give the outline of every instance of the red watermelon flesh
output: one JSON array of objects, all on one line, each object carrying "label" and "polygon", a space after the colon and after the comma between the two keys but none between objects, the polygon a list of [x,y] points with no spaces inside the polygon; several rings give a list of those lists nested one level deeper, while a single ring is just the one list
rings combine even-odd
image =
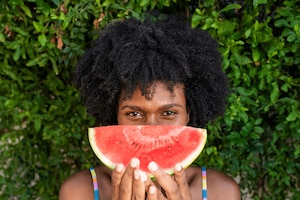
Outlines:
[{"label": "red watermelon flesh", "polygon": [[132,158],[137,157],[140,161],[140,170],[149,173],[147,167],[150,162],[154,161],[169,174],[172,174],[174,166],[179,162],[185,168],[191,164],[199,155],[203,149],[206,142],[207,136],[206,129],[203,129],[186,126],[152,125],[135,126],[129,125],[116,125],[114,126],[105,126],[90,128],[88,132],[89,136],[89,140],[92,148],[97,157],[101,160],[103,164],[112,169],[119,163],[127,166]]}]

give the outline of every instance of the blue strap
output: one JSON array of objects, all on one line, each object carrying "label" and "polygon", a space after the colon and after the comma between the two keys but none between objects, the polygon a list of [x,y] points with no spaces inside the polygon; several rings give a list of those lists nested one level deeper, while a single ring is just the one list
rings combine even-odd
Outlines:
[{"label": "blue strap", "polygon": [[93,183],[94,193],[94,200],[99,200],[99,195],[98,184],[97,179],[96,172],[93,167],[89,169],[91,170],[90,171],[92,176]]},{"label": "blue strap", "polygon": [[207,200],[207,181],[206,168],[204,167],[201,168],[202,174],[202,200]]}]

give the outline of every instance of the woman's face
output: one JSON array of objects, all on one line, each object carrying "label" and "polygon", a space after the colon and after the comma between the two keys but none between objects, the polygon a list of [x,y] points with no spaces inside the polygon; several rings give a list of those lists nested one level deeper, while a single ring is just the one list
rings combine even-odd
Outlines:
[{"label": "woman's face", "polygon": [[172,93],[168,90],[165,84],[161,82],[155,82],[151,88],[151,90],[155,89],[151,100],[148,100],[142,95],[139,87],[135,90],[131,99],[128,99],[119,103],[117,117],[119,125],[187,125],[189,118],[189,112],[186,106],[186,101],[183,84],[179,84],[175,85]]}]

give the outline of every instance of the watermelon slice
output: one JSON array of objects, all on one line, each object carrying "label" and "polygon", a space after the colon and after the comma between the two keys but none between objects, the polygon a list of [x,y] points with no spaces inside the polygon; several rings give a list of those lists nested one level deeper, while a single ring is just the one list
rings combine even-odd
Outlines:
[{"label": "watermelon slice", "polygon": [[90,128],[88,131],[90,144],[94,152],[104,165],[112,169],[114,168],[117,163],[121,163],[126,167],[134,156],[140,160],[140,170],[141,170],[151,175],[147,167],[150,162],[154,161],[163,169],[168,173],[172,175],[174,166],[179,162],[185,168],[189,166],[199,155],[203,149],[205,145],[207,137],[207,133],[206,129],[203,129],[186,126],[152,125],[137,126],[125,125],[117,125],[113,126],[105,126]]}]

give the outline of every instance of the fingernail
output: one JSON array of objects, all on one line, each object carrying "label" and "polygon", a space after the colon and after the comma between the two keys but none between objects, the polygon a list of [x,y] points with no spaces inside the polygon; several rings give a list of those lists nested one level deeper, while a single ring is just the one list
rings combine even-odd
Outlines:
[{"label": "fingernail", "polygon": [[158,165],[154,162],[153,161],[149,163],[148,168],[150,171],[156,171],[158,169]]},{"label": "fingernail", "polygon": [[140,175],[142,179],[143,183],[144,182],[146,181],[148,177],[146,173],[141,171],[140,170]]},{"label": "fingernail", "polygon": [[154,194],[156,189],[155,186],[150,186],[149,188],[149,192],[150,194]]},{"label": "fingernail", "polygon": [[122,172],[124,170],[124,166],[121,164],[117,164],[115,170],[118,172]]},{"label": "fingernail", "polygon": [[134,170],[134,177],[137,181],[140,177],[140,173],[139,170]]},{"label": "fingernail", "polygon": [[176,164],[175,166],[175,170],[179,172],[180,170],[181,172],[182,168],[181,164]]},{"label": "fingernail", "polygon": [[134,168],[138,167],[139,163],[139,159],[135,158],[132,158],[130,164],[131,167]]}]

